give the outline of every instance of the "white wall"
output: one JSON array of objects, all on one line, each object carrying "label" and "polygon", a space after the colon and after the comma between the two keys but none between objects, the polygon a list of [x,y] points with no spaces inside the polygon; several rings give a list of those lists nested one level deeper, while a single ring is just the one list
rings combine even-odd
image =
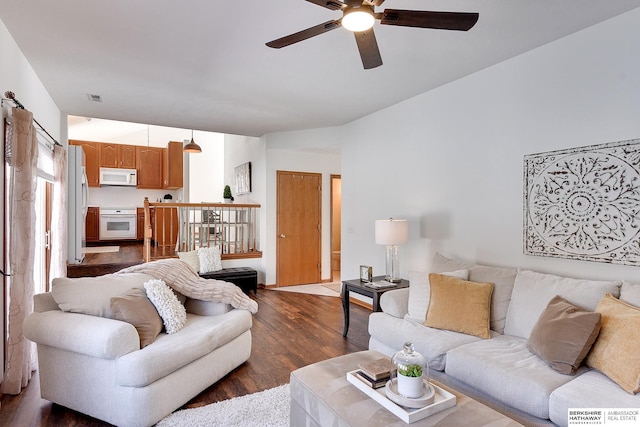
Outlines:
[{"label": "white wall", "polygon": [[[224,185],[230,185],[234,199],[234,203],[248,203],[261,205],[258,223],[260,227],[258,231],[259,247],[263,252],[263,257],[223,261],[223,267],[250,267],[258,270],[258,283],[265,284],[266,261],[264,255],[264,244],[266,237],[265,216],[265,207],[267,200],[265,178],[265,141],[261,138],[224,134],[224,177],[222,181],[222,185],[219,189],[219,199],[221,200]],[[251,193],[238,195],[235,190],[235,167],[247,162],[251,162]]]},{"label": "white wall", "polygon": [[[29,110],[33,113],[38,122],[56,139],[63,144],[65,143],[61,138],[61,113],[38,78],[30,65],[8,32],[4,24],[0,20],[0,56],[2,63],[0,70],[0,89],[3,99],[5,91],[10,90],[16,94],[16,98]],[[2,164],[0,176],[0,188],[4,188],[4,150],[2,150]],[[4,366],[4,339],[0,339],[0,366]],[[4,319],[5,314],[4,310],[5,304],[3,292],[0,296],[0,318]],[[3,123],[12,105],[7,103],[2,110]],[[4,132],[0,132],[0,147],[4,147]],[[0,245],[0,259],[4,260],[4,247]],[[3,243],[5,240],[3,227],[0,227],[0,233]],[[2,270],[7,271],[9,267],[2,262]],[[2,381],[4,369],[0,369],[0,382]],[[0,217],[4,216],[2,211],[2,204],[0,204]]]},{"label": "white wall", "polygon": [[342,130],[343,237],[342,256],[343,278],[358,277],[359,264],[373,265],[375,274],[384,273],[384,248],[375,246],[373,236],[374,220],[393,216],[410,220],[410,242],[400,248],[401,272],[405,278],[410,269],[427,270],[434,251],[486,264],[517,266],[579,277],[637,279],[638,268],[597,263],[527,256],[523,255],[522,225],[523,221],[523,155],[543,151],[640,138],[640,13],[638,9],[389,108],[346,125]]},{"label": "white wall", "polygon": [[266,284],[276,284],[276,184],[277,170],[322,173],[322,200],[321,277],[322,281],[331,279],[331,240],[330,215],[331,211],[330,198],[330,174],[341,174],[341,160],[336,148],[340,143],[340,128],[325,128],[305,131],[286,132],[266,135],[266,192],[267,196],[265,225],[266,229],[266,240],[263,244],[266,267]]},{"label": "white wall", "polygon": [[222,202],[222,190],[224,186],[224,134],[205,132],[194,132],[195,141],[202,149],[201,153],[188,154],[188,163],[184,163],[188,168],[189,178],[187,182],[189,187],[188,192],[189,196],[187,201],[194,203],[209,202]]}]

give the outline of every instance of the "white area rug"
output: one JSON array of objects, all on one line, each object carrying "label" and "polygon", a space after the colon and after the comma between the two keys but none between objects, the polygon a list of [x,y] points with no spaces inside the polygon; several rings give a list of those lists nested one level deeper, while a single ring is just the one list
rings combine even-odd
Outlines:
[{"label": "white area rug", "polygon": [[306,285],[287,286],[270,288],[268,289],[279,291],[292,292],[310,294],[325,296],[340,297],[340,292],[331,289],[326,285],[330,284],[310,284]]},{"label": "white area rug", "polygon": [[156,427],[193,427],[210,426],[229,427],[233,426],[252,427],[288,427],[290,416],[290,400],[289,385],[285,384],[271,389],[215,403],[198,408],[181,410],[170,415],[159,422]]},{"label": "white area rug", "polygon": [[86,247],[82,248],[82,253],[86,254],[97,253],[102,253],[119,252],[120,248],[119,246],[98,246],[94,247]]}]

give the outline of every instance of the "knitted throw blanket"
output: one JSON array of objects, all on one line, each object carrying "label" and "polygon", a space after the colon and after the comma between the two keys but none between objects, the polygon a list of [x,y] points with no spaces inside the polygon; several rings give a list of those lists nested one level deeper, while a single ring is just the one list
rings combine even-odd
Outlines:
[{"label": "knitted throw blanket", "polygon": [[228,304],[237,309],[245,309],[254,314],[258,312],[258,303],[243,293],[241,289],[232,283],[214,279],[206,279],[201,277],[190,268],[184,261],[174,258],[169,258],[136,265],[120,270],[115,274],[132,273],[144,273],[163,280],[166,284],[178,292],[190,298],[206,301],[219,302]]}]

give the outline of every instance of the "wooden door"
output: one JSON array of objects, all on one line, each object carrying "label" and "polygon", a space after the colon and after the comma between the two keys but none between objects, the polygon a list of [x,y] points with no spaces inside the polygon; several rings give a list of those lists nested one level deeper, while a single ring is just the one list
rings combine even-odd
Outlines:
[{"label": "wooden door", "polygon": [[298,172],[277,171],[277,224],[276,237],[277,245],[276,275],[277,286],[283,286],[316,283],[321,282],[321,174]]}]

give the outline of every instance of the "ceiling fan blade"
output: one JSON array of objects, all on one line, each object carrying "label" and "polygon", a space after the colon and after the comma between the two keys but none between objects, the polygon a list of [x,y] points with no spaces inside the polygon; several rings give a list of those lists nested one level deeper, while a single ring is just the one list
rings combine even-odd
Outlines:
[{"label": "ceiling fan blade", "polygon": [[383,64],[373,29],[370,29],[362,32],[354,32],[355,39],[359,50],[364,69],[371,69],[379,66]]},{"label": "ceiling fan blade", "polygon": [[381,24],[414,27],[438,29],[466,31],[472,28],[477,22],[479,15],[478,13],[448,12],[420,11],[392,9],[385,9],[382,14],[381,20]]},{"label": "ceiling fan blade", "polygon": [[281,48],[310,38],[324,33],[339,27],[341,26],[340,20],[332,20],[306,29],[284,37],[266,43],[267,46],[273,48]]},{"label": "ceiling fan blade", "polygon": [[332,10],[339,10],[344,9],[347,5],[341,1],[339,0],[307,0],[307,1],[326,8]]}]

